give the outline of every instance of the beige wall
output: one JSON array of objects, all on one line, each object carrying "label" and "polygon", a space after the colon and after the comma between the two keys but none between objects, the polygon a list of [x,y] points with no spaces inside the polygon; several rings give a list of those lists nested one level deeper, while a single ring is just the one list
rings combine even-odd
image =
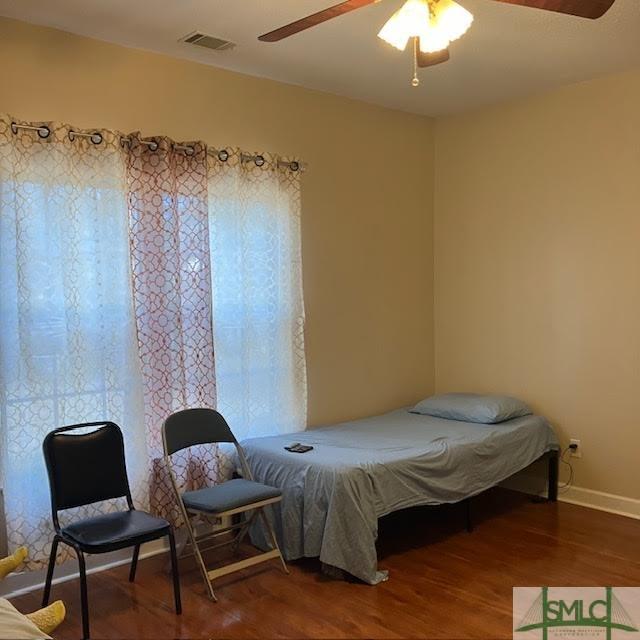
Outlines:
[{"label": "beige wall", "polygon": [[436,135],[435,306],[436,381],[439,391],[462,389],[508,392],[522,397],[551,419],[565,442],[570,436],[582,439],[584,457],[576,462],[576,485],[640,499],[640,217],[640,72],[603,78],[516,103],[437,121]]},{"label": "beige wall", "polygon": [[311,425],[379,412],[426,396],[434,387],[433,229],[435,223],[435,372],[438,388],[506,392],[522,396],[551,419],[565,442],[569,436],[581,438],[585,457],[576,463],[578,486],[640,498],[637,464],[640,452],[640,196],[640,73],[611,76],[526,100],[437,121],[435,167],[433,121],[324,94],[0,19],[0,110],[24,119],[59,119],[81,126],[100,126],[156,134],[300,156],[310,164],[303,186],[303,246]]},{"label": "beige wall", "polygon": [[376,413],[418,400],[433,390],[432,264],[433,145],[431,120],[316,92],[100,42],[0,18],[0,110],[25,120],[61,120],[83,127],[106,127],[127,131],[140,129],[144,134],[165,134],[180,140],[201,139],[213,145],[236,145],[251,151],[266,151],[299,156],[310,164],[303,183],[303,252],[310,424],[314,424]]}]

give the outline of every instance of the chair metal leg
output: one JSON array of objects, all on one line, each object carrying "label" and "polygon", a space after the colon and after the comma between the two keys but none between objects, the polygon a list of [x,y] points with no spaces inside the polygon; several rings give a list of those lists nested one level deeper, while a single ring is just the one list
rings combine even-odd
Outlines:
[{"label": "chair metal leg", "polygon": [[[182,558],[185,554],[189,544],[189,540],[188,533],[181,528],[174,531],[174,534],[176,542],[176,547],[178,559]],[[170,570],[170,561],[166,568],[167,572],[171,571]]]},{"label": "chair metal leg", "polygon": [[136,574],[137,567],[140,548],[140,545],[135,545],[132,558],[129,575],[129,582],[134,582]]},{"label": "chair metal leg", "polygon": [[188,516],[185,509],[183,517],[188,534],[190,543],[194,553],[195,558],[207,587],[208,595],[212,601],[217,602],[217,598],[214,593],[212,585],[208,575],[208,572],[196,540],[196,536]]},{"label": "chair metal leg", "polygon": [[78,558],[80,578],[81,596],[82,624],[82,632],[83,640],[88,640],[90,636],[89,621],[88,599],[87,586],[86,569],[84,555],[82,551],[78,547],[74,547]]},{"label": "chair metal leg", "polygon": [[247,517],[245,512],[242,516],[244,521],[243,520],[242,525],[237,534],[233,543],[233,549],[236,554],[239,550],[240,545],[248,531],[250,526],[254,519],[256,514],[252,514],[251,517]]},{"label": "chair metal leg", "polygon": [[51,586],[55,565],[59,540],[58,536],[56,535],[53,540],[51,548],[47,571],[43,596],[42,603],[42,607],[46,607],[49,603]]},{"label": "chair metal leg", "polygon": [[169,540],[172,572],[174,596],[175,610],[178,615],[182,613],[179,572],[175,540],[174,535],[171,529],[168,535]]},{"label": "chair metal leg", "polygon": [[274,549],[278,551],[279,556],[283,569],[286,574],[290,573],[278,544],[274,529],[266,516],[264,512],[264,507],[259,509],[259,514],[268,533],[271,540],[271,543]]}]

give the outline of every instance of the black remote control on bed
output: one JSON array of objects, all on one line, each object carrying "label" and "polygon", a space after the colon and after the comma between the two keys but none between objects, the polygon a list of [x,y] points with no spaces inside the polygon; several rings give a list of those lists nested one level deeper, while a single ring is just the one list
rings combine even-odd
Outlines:
[{"label": "black remote control on bed", "polygon": [[305,453],[309,451],[313,450],[313,446],[308,445],[304,445],[300,443],[294,443],[284,447],[285,450],[296,453]]}]

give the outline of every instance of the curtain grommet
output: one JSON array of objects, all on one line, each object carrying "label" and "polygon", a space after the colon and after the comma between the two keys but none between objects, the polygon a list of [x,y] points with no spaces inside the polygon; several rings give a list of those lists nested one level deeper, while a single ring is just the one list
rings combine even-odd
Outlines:
[{"label": "curtain grommet", "polygon": [[70,130],[67,135],[70,141],[75,141],[76,137],[82,137],[87,138],[95,145],[101,144],[103,140],[103,136],[100,132],[86,133],[78,133],[72,130]]},{"label": "curtain grommet", "polygon": [[195,153],[195,149],[193,146],[175,143],[172,143],[171,147],[173,152],[183,152],[187,156],[193,156]]},{"label": "curtain grommet", "polygon": [[148,149],[153,152],[157,151],[159,147],[159,145],[155,140],[151,140],[147,146]]},{"label": "curtain grommet", "polygon": [[293,161],[289,163],[289,166],[292,171],[295,172],[299,171],[300,167],[299,163],[297,161]]},{"label": "curtain grommet", "polygon": [[15,121],[10,124],[11,131],[16,135],[20,129],[24,129],[34,131],[36,131],[37,135],[42,139],[48,138],[51,133],[51,129],[47,126],[43,125],[38,126],[28,125],[18,125]]},{"label": "curtain grommet", "polygon": [[254,162],[257,167],[262,167],[265,163],[265,158],[261,155],[256,155],[254,159]]},{"label": "curtain grommet", "polygon": [[222,162],[226,162],[229,158],[229,152],[225,149],[218,151],[217,155],[218,159]]}]

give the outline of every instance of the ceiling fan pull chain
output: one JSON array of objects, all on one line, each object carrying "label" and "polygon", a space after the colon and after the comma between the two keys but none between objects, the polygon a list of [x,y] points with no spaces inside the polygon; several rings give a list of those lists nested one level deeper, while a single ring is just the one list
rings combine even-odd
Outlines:
[{"label": "ceiling fan pull chain", "polygon": [[418,65],[418,38],[414,36],[413,41],[413,73],[412,86],[415,87],[419,86],[420,81],[417,75]]}]

